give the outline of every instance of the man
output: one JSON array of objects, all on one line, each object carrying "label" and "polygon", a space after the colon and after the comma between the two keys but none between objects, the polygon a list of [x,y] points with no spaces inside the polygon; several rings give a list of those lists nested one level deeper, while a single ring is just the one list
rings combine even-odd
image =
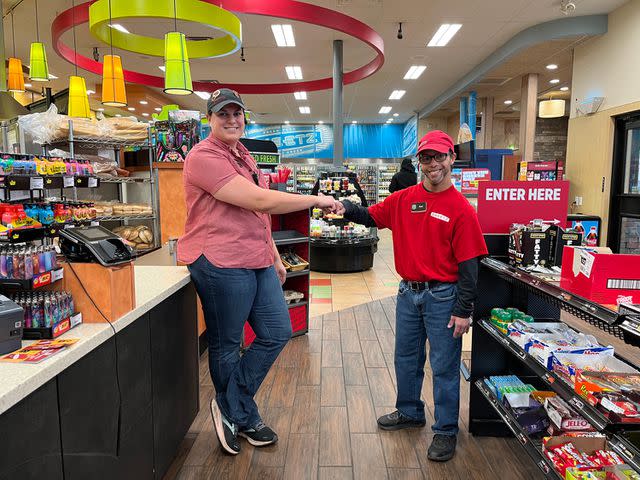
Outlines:
[{"label": "man", "polygon": [[430,345],[429,358],[433,376],[433,387],[435,423],[432,427],[434,438],[428,450],[428,459],[435,461],[447,461],[454,456],[458,429],[460,383],[459,368],[461,357],[462,335],[469,330],[476,292],[478,258],[488,253],[474,209],[452,184],[451,171],[455,158],[452,138],[442,131],[431,131],[421,139],[418,146],[418,159],[425,177],[423,182],[390,195],[386,200],[366,209],[345,201],[336,203],[335,212],[357,223],[392,229],[395,267],[402,278],[397,296],[396,319],[395,366],[398,387],[396,411],[380,417],[377,422],[381,429],[390,430],[425,426],[424,404],[420,398],[424,375],[425,345],[427,338]]},{"label": "man", "polygon": [[416,185],[417,181],[417,175],[410,157],[402,159],[401,170],[394,174],[389,185],[389,192],[392,193]]}]

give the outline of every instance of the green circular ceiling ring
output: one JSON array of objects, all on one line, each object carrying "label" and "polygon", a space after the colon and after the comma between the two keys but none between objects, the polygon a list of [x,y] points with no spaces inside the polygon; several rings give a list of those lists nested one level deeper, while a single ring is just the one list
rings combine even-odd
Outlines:
[{"label": "green circular ceiling ring", "polygon": [[[144,36],[120,31],[109,26],[113,21],[125,19],[158,18],[173,20],[174,16],[179,20],[204,24],[227,34],[223,37],[205,40],[187,41],[187,50],[189,58],[211,58],[229,55],[239,50],[242,42],[242,31],[240,19],[232,13],[217,6],[198,0],[175,0],[175,13],[174,9],[174,0],[98,0],[89,7],[89,21],[91,33],[106,44],[131,52],[160,57],[164,57],[164,39]],[[111,16],[109,11],[111,5]]]}]

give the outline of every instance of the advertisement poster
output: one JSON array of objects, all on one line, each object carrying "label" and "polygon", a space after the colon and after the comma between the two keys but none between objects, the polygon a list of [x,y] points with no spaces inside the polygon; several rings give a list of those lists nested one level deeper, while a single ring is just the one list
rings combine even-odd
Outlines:
[{"label": "advertisement poster", "polygon": [[452,180],[456,189],[465,194],[478,194],[478,186],[479,182],[484,181],[491,180],[491,172],[487,169],[454,169],[452,171]]}]

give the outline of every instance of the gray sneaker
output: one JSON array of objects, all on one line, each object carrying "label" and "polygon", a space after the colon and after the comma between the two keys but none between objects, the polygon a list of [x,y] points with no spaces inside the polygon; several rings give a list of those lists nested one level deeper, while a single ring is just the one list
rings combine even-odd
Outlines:
[{"label": "gray sneaker", "polygon": [[426,423],[425,421],[419,421],[406,416],[397,410],[393,412],[379,417],[377,421],[379,428],[386,430],[396,430],[408,428],[413,428],[424,427]]},{"label": "gray sneaker", "polygon": [[216,434],[223,450],[233,455],[237,455],[240,451],[240,444],[237,437],[237,429],[236,425],[229,421],[222,413],[215,398],[211,400],[210,407]]},{"label": "gray sneaker", "polygon": [[260,422],[252,428],[243,429],[238,432],[238,435],[247,439],[250,444],[257,447],[261,447],[275,444],[278,440],[278,435],[269,427],[262,422]]},{"label": "gray sneaker", "polygon": [[435,434],[432,442],[428,450],[428,459],[433,461],[442,462],[448,461],[454,456],[456,447],[457,439],[456,435],[451,435]]}]

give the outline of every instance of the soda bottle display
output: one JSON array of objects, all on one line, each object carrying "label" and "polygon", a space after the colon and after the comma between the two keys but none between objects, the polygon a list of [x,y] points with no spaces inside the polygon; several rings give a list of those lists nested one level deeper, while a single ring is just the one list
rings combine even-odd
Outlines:
[{"label": "soda bottle display", "polygon": [[585,232],[584,228],[581,222],[580,221],[576,221],[574,226],[573,229],[578,232],[584,234]]},{"label": "soda bottle display", "polygon": [[586,245],[592,247],[594,247],[598,245],[598,240],[597,231],[595,226],[591,226],[589,233],[586,237]]}]

